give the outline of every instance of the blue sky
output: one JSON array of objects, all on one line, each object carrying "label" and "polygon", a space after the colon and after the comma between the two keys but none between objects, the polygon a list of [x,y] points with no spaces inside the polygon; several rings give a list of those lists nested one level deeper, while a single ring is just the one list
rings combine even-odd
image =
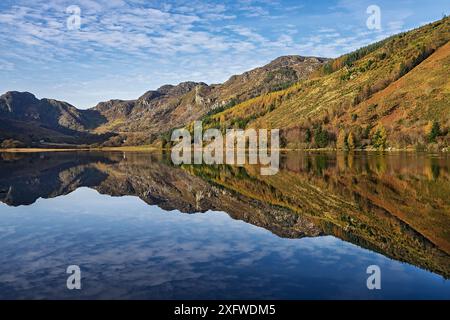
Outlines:
[{"label": "blue sky", "polygon": [[[450,2],[446,0],[422,1],[402,0],[398,1],[380,0],[359,1],[353,0],[307,1],[259,0],[221,1],[190,0],[185,1],[102,0],[1,0],[0,8],[0,93],[11,90],[32,92],[40,98],[47,97],[66,101],[80,108],[93,107],[97,102],[112,99],[135,99],[146,91],[168,83],[173,84],[189,80],[211,83],[223,82],[231,76],[265,64],[279,56],[290,54],[312,56],[335,57],[395,33],[401,32],[441,18],[450,12]],[[369,16],[366,11],[371,4],[381,8],[381,29],[369,30],[365,24]],[[65,10],[74,5],[81,9],[81,26],[79,30],[70,30],[66,23],[71,14]]]}]

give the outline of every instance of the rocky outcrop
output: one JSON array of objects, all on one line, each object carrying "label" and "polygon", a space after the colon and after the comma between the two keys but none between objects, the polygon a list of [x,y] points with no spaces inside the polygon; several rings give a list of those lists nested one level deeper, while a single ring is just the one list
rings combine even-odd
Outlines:
[{"label": "rocky outcrop", "polygon": [[27,122],[35,122],[48,128],[63,131],[66,129],[77,131],[87,131],[92,128],[101,124],[105,120],[99,113],[92,110],[80,110],[65,102],[49,99],[37,99],[33,94],[26,92],[20,92],[12,91],[0,96],[0,117],[4,120],[8,119]]}]

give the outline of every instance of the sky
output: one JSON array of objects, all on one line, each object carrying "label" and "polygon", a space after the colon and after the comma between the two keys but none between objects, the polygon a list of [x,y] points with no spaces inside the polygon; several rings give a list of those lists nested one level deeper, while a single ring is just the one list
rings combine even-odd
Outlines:
[{"label": "sky", "polygon": [[[196,81],[210,84],[224,82],[231,76],[268,63],[279,56],[288,55],[335,57],[389,36],[442,18],[444,14],[450,14],[450,0],[423,1],[413,0],[328,0],[252,0],[230,1],[183,0],[163,1],[129,0],[0,0],[0,94],[9,91],[26,91],[34,93],[38,98],[51,98],[66,101],[81,109],[95,106],[98,102],[113,99],[136,99],[148,90],[153,90],[165,84],[177,84],[184,81]],[[373,10],[373,6],[379,8],[380,16]]]}]

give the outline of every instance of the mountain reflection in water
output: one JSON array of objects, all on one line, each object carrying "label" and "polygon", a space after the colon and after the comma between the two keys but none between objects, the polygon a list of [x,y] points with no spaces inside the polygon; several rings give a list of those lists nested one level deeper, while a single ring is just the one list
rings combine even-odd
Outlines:
[{"label": "mountain reflection in water", "polygon": [[[64,257],[77,250],[65,243],[68,236],[78,245],[87,246],[85,255],[79,253],[76,257],[92,267],[84,274],[109,283],[107,292],[101,291],[102,286],[88,286],[78,297],[149,298],[282,298],[409,297],[407,293],[392,289],[378,295],[365,289],[365,268],[358,269],[361,287],[355,288],[351,280],[352,268],[370,264],[369,254],[376,253],[409,265],[396,264],[392,268],[415,266],[420,278],[410,279],[423,287],[425,282],[429,284],[430,294],[424,297],[450,297],[450,285],[446,279],[450,277],[450,156],[410,153],[387,154],[367,153],[287,153],[282,156],[280,172],[273,176],[261,176],[258,166],[173,166],[168,155],[144,153],[60,152],[62,153],[0,154],[0,201],[8,206],[0,205],[1,250],[4,254],[0,262],[0,298],[15,298],[19,297],[44,298],[54,296],[72,298],[74,293],[33,288],[30,272],[39,270],[29,255],[43,258],[38,253],[41,249],[56,264],[64,265]],[[128,198],[104,199],[83,187],[94,189],[101,194],[115,197],[136,196],[149,205],[158,207],[158,214],[174,210],[184,213],[207,213],[194,216],[166,213],[173,230],[162,222],[163,216],[141,222],[159,237],[178,237],[176,243],[154,243],[155,239],[136,226],[133,242],[129,233],[114,218],[120,208],[125,218],[143,206]],[[113,267],[103,262],[104,274],[93,268],[94,261],[115,261],[100,251],[106,247],[118,256],[129,254],[125,260],[143,264],[132,269],[133,280],[141,279],[141,289],[130,292],[132,280],[123,288],[123,278],[114,286],[106,275],[126,267],[116,262]],[[320,276],[314,273],[321,257],[314,264],[312,248],[317,248],[317,254],[330,249],[330,262],[320,262],[323,266],[335,263],[336,247],[354,257],[338,258],[348,269],[346,277],[334,279],[329,270]],[[262,258],[266,274],[259,277],[251,270],[231,272],[219,260],[227,257],[237,264],[236,255],[241,254],[239,263],[244,266],[259,258],[255,255],[261,248],[272,251]],[[186,270],[173,255],[188,259],[194,250],[205,250],[205,258],[197,261],[196,269]],[[84,224],[73,215],[98,210],[106,206],[112,215],[88,216],[93,225]],[[262,229],[254,228],[247,232],[245,225],[214,212],[225,212],[230,217],[267,230],[277,236],[261,235]],[[166,274],[163,267],[169,255],[172,265],[184,278],[177,280],[175,274]],[[54,269],[48,266],[41,271],[44,277],[66,277],[64,272],[57,276]],[[286,240],[305,238],[301,247],[304,252],[290,252],[295,244]],[[255,278],[251,286],[239,287],[238,277]],[[117,244],[117,252],[101,241],[107,235],[118,238],[107,240]],[[282,280],[293,276],[302,277],[298,287]],[[220,255],[227,245],[234,244],[233,257]],[[304,260],[300,271],[294,258],[304,257],[309,251],[308,264]],[[153,278],[145,274],[145,266],[156,268]],[[91,230],[90,239],[78,239],[85,230]],[[222,285],[212,294],[213,280]],[[185,279],[195,279],[196,293],[192,293],[193,283]],[[50,201],[46,210],[41,209],[43,201]],[[433,291],[433,281],[443,287]],[[140,250],[124,246],[128,242]],[[205,243],[190,243],[194,238]],[[206,225],[212,229],[201,233]],[[253,245],[255,251],[244,248]],[[284,262],[286,270],[279,271]],[[60,216],[54,216],[59,207]],[[237,240],[246,241],[238,245]],[[52,248],[41,248],[45,244]]]}]

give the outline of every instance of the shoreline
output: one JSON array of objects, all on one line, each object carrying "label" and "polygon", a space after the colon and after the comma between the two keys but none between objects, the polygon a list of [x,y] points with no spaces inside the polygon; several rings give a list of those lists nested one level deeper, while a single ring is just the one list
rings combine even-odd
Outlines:
[{"label": "shoreline", "polygon": [[[0,153],[30,153],[53,152],[120,152],[118,151],[127,152],[142,152],[169,151],[172,149],[166,148],[162,148],[147,146],[125,146],[123,147],[113,147],[91,148],[16,148],[0,149]],[[419,150],[421,151],[412,148],[398,149],[393,149],[393,148],[384,150],[370,149],[365,149],[343,150],[332,148],[281,148],[276,151],[285,152],[299,151],[306,152],[342,152],[346,153],[357,152],[378,152],[376,153],[385,152],[407,152],[409,153],[414,152],[419,153],[423,152],[428,153],[449,153],[450,149],[437,151]],[[246,151],[250,151],[248,148]]]}]

